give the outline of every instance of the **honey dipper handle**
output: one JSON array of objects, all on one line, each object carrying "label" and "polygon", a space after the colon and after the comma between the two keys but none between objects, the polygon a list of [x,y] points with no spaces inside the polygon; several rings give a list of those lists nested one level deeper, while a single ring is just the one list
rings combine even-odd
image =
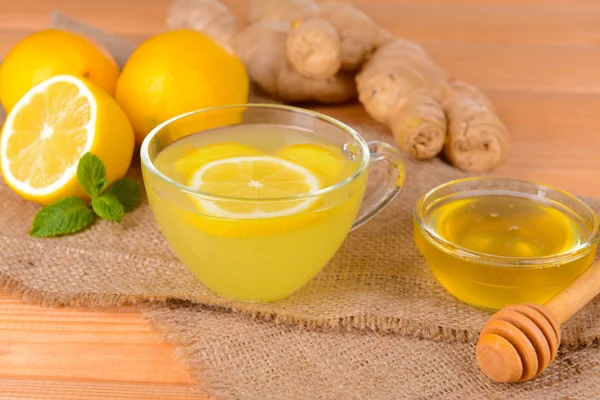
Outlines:
[{"label": "honey dipper handle", "polygon": [[597,261],[587,270],[568,286],[548,301],[545,305],[556,318],[561,325],[566,321],[595,297],[600,291],[600,261]]}]

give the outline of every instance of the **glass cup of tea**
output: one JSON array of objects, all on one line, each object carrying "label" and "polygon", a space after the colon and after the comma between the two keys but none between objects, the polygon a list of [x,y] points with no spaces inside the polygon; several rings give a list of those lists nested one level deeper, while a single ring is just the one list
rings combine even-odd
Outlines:
[{"label": "glass cup of tea", "polygon": [[[294,107],[268,104],[247,104],[206,109],[180,115],[159,125],[145,139],[141,148],[143,177],[151,209],[164,236],[174,251],[190,271],[211,290],[221,296],[242,301],[268,302],[287,297],[311,280],[336,253],[349,233],[373,217],[399,193],[405,179],[405,169],[398,151],[384,142],[367,142],[352,128],[326,115]],[[370,164],[383,161],[388,167],[378,169],[378,179],[366,190]]]}]

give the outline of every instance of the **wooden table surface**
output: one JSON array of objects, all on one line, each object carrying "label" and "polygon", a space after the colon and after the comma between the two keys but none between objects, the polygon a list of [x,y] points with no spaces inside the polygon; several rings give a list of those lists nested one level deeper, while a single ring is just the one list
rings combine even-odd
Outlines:
[{"label": "wooden table surface", "polygon": [[[514,136],[513,150],[508,163],[496,171],[500,174],[537,180],[583,195],[600,197],[600,1],[589,0],[355,0],[356,4],[369,12],[373,18],[396,34],[421,43],[445,69],[455,76],[477,85],[487,93]],[[29,305],[9,295],[0,293],[0,399],[50,398],[55,399],[186,399],[199,397],[187,372],[178,362],[170,345],[161,340],[134,307],[104,310],[49,309]],[[168,0],[113,0],[93,1],[71,0],[0,0],[0,58],[20,39],[47,26],[50,10],[57,9],[138,43],[148,36],[163,31]],[[359,106],[319,108],[349,123],[369,123],[369,119]],[[225,0],[237,17],[242,18],[247,0]]]}]

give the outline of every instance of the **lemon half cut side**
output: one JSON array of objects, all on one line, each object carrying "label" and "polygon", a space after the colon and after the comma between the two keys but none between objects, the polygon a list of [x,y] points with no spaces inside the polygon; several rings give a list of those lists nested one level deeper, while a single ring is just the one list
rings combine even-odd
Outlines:
[{"label": "lemon half cut side", "polygon": [[6,183],[23,198],[45,204],[70,196],[86,197],[77,179],[77,163],[85,153],[92,152],[104,162],[109,183],[124,176],[131,162],[134,148],[134,138],[131,126],[124,113],[113,99],[93,83],[70,75],[59,75],[42,82],[26,93],[9,113],[0,138],[1,171]]}]

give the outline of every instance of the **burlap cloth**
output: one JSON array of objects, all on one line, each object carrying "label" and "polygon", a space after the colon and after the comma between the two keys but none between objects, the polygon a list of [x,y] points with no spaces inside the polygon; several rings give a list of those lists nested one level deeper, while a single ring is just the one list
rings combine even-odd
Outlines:
[{"label": "burlap cloth", "polygon": [[[563,341],[559,357],[541,377],[525,384],[503,385],[492,383],[476,369],[473,347],[480,329],[489,315],[455,300],[435,280],[412,242],[412,211],[418,197],[430,188],[465,175],[440,161],[418,163],[407,159],[408,178],[400,197],[373,220],[350,235],[332,262],[313,280],[290,298],[270,304],[249,304],[233,302],[213,295],[186,270],[163,239],[146,202],[118,225],[100,221],[89,230],[70,237],[40,240],[27,236],[38,206],[21,199],[0,182],[0,286],[31,302],[54,306],[112,306],[127,302],[142,303],[142,309],[163,336],[178,347],[178,352],[211,397],[263,399],[507,398],[600,398],[600,363],[597,345],[600,337],[600,301],[596,299],[563,326]],[[132,46],[55,14],[53,24],[93,36],[124,61]],[[134,162],[130,175],[140,180],[139,161]],[[368,138],[384,138],[368,128],[361,131]],[[586,202],[599,212],[600,200],[586,198]]]}]

